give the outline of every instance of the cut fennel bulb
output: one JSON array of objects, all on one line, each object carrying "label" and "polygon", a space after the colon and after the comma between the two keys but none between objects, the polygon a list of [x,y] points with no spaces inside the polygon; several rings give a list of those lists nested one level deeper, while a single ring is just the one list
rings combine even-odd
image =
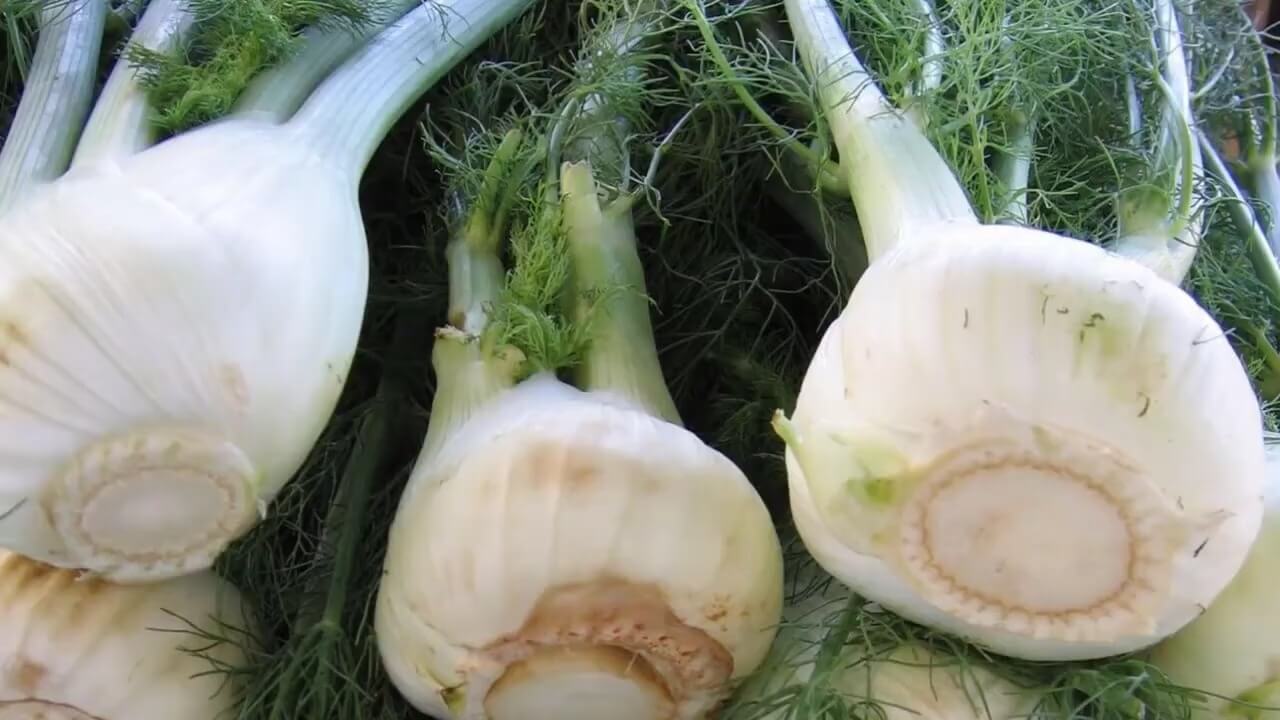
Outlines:
[{"label": "cut fennel bulb", "polygon": [[1280,576],[1280,444],[1268,447],[1268,480],[1263,528],[1242,569],[1211,605],[1190,624],[1152,649],[1148,660],[1167,674],[1173,682],[1209,695],[1194,714],[1201,720],[1237,718],[1244,720],[1275,720],[1280,717],[1280,603],[1276,596],[1276,578]]},{"label": "cut fennel bulb", "polygon": [[606,717],[630,720],[701,717],[722,698],[728,682],[749,672],[766,654],[781,604],[779,548],[766,509],[739,469],[691,433],[604,392],[585,392],[542,374],[501,393],[453,432],[436,454],[425,456],[415,469],[393,526],[377,608],[377,634],[385,666],[401,692],[420,710],[440,717],[539,720]]},{"label": "cut fennel bulb", "polygon": [[[400,692],[418,709],[438,718],[477,720],[655,720],[705,717],[765,656],[782,610],[782,553],[768,510],[741,470],[680,424],[657,361],[646,303],[639,290],[615,295],[590,325],[591,342],[577,371],[578,389],[545,370],[517,383],[513,349],[502,346],[486,330],[487,314],[505,280],[497,249],[502,224],[477,219],[449,245],[451,323],[437,337],[432,356],[439,384],[427,437],[393,522],[376,608],[376,632],[383,664]],[[628,200],[601,205],[589,162],[571,162],[557,169],[561,197],[548,204],[562,214],[574,286],[587,293],[599,287],[644,288]],[[496,202],[477,202],[476,213],[492,212]],[[512,164],[498,156],[495,168]]]},{"label": "cut fennel bulb", "polygon": [[788,17],[801,53],[819,83],[872,261],[809,367],[793,417],[775,423],[785,440],[793,516],[803,540],[822,566],[854,590],[904,616],[1016,657],[1050,660],[1102,657],[1150,646],[1192,620],[1235,576],[1259,529],[1264,468],[1261,413],[1245,370],[1218,324],[1176,285],[1163,258],[1149,266],[1085,243],[1032,229],[978,224],[953,173],[916,127],[890,107],[852,52],[825,0],[786,0]]},{"label": "cut fennel bulb", "polygon": [[235,642],[210,639],[200,632],[244,640],[236,635],[248,632],[239,591],[209,571],[146,585],[117,585],[32,561],[16,554],[0,551],[0,718],[7,720],[219,720],[235,710],[238,694],[235,670],[246,662],[243,648]]},{"label": "cut fennel bulb", "polygon": [[[330,416],[345,381],[361,327],[369,263],[356,189],[364,166],[395,118],[423,91],[474,47],[528,4],[528,0],[453,0],[419,7],[382,32],[324,82],[287,123],[233,116],[133,153],[139,133],[123,116],[142,117],[126,88],[104,100],[92,146],[62,178],[36,189],[0,220],[0,507],[0,545],[54,565],[88,569],[116,581],[152,580],[208,568],[227,544],[248,530],[303,461]],[[150,26],[166,27],[165,17],[151,16]]]},{"label": "cut fennel bulb", "polygon": [[1032,716],[1040,697],[991,672],[979,659],[955,657],[899,637],[877,637],[854,621],[856,615],[874,612],[810,562],[788,584],[789,596],[781,627],[766,662],[739,690],[724,720],[798,720],[834,716],[838,708],[854,708],[858,717],[876,717],[891,720],[1019,720]]}]

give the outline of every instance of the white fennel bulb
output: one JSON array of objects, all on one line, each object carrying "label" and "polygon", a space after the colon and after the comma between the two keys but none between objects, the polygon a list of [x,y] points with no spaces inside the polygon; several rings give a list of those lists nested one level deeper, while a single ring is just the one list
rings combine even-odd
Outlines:
[{"label": "white fennel bulb", "polygon": [[1264,461],[1260,412],[1245,370],[1218,324],[1175,284],[1184,260],[1130,247],[1125,254],[1150,260],[1150,266],[1085,243],[1032,229],[979,224],[953,174],[915,126],[893,110],[854,56],[825,0],[787,0],[788,17],[802,54],[819,83],[872,261],[838,320],[829,328],[803,382],[793,417],[776,422],[785,440],[793,516],[804,542],[824,568],[856,591],[906,617],[1016,657],[1051,660],[1102,657],[1150,646],[1192,620],[1235,576],[1259,529]]},{"label": "white fennel bulb", "polygon": [[[251,630],[246,624],[239,591],[209,571],[145,585],[120,585],[80,576],[76,571],[56,568],[0,550],[0,718],[7,720],[221,720],[235,709],[239,693],[235,672],[247,661],[240,643]],[[200,632],[232,639],[227,641],[200,636]]]},{"label": "white fennel bulb", "polygon": [[1200,720],[1238,718],[1252,720],[1274,720],[1280,717],[1280,605],[1276,596],[1276,578],[1280,576],[1280,444],[1268,447],[1268,482],[1266,490],[1266,506],[1262,529],[1242,569],[1222,593],[1190,624],[1152,649],[1148,659],[1174,682],[1208,695],[1192,712]]},{"label": "white fennel bulb", "polygon": [[[519,381],[521,366],[538,347],[506,347],[502,325],[489,320],[509,287],[500,258],[505,208],[518,196],[544,141],[512,130],[487,159],[483,187],[466,201],[469,214],[449,245],[450,325],[438,333],[432,354],[438,384],[428,434],[391,528],[374,621],[383,664],[402,695],[423,713],[454,720],[690,720],[707,717],[765,657],[782,609],[782,551],[767,508],[741,470],[682,426],[659,365],[631,214],[632,194],[602,200],[590,158],[623,157],[623,147],[582,129],[612,127],[613,100],[598,94],[546,113],[559,121],[550,138],[571,137],[587,158],[548,165],[551,186],[559,194],[536,192],[526,216],[539,247],[524,251],[565,272],[529,270],[518,262],[512,273],[560,292],[558,277],[568,277],[573,297],[560,296],[589,336],[572,385],[553,374],[559,366],[531,365],[539,371]],[[648,16],[629,6],[616,6],[590,35],[615,46],[583,57],[639,56],[649,34]],[[587,298],[602,298],[589,320],[578,314]]]},{"label": "white fennel bulb", "polygon": [[388,672],[415,707],[443,718],[699,718],[720,700],[728,682],[758,664],[766,654],[781,603],[778,542],[763,504],[739,469],[688,431],[604,392],[583,392],[547,375],[532,377],[490,401],[415,468],[392,531],[377,608],[377,633]]},{"label": "white fennel bulb", "polygon": [[858,716],[900,720],[1020,720],[1031,716],[1040,700],[1039,694],[996,674],[977,657],[958,657],[897,634],[873,617],[885,611],[872,609],[808,560],[788,585],[789,595],[779,633],[765,663],[739,690],[724,720],[806,720],[812,717],[826,717],[838,708],[855,708]]},{"label": "white fennel bulb", "polygon": [[[0,501],[0,544],[57,566],[85,568],[117,581],[149,580],[205,569],[230,542],[248,530],[303,461],[330,416],[346,378],[361,327],[368,277],[367,247],[356,193],[363,168],[390,125],[411,101],[527,2],[447,1],[449,26],[437,5],[418,7],[377,36],[328,78],[286,122],[264,119],[259,107],[140,150],[137,88],[110,82],[69,173],[32,191],[0,220]],[[150,7],[142,28],[173,28],[181,4],[159,2]]]}]

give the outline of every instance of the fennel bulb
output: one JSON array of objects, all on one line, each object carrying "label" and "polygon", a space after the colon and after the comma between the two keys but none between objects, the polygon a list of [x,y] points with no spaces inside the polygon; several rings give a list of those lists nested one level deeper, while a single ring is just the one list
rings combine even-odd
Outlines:
[{"label": "fennel bulb", "polygon": [[1268,479],[1266,491],[1266,508],[1261,531],[1242,569],[1222,593],[1194,621],[1150,650],[1149,661],[1167,674],[1173,682],[1210,695],[1205,704],[1194,711],[1197,718],[1246,718],[1253,720],[1280,718],[1280,609],[1275,592],[1275,582],[1280,569],[1280,444],[1268,447]]},{"label": "fennel bulb", "polygon": [[[441,4],[419,7],[382,32],[324,81],[295,114],[282,123],[264,119],[259,109],[189,131],[146,149],[137,92],[125,79],[109,85],[68,173],[33,190],[0,221],[0,504],[0,545],[54,565],[89,569],[115,581],[153,580],[208,568],[226,546],[250,528],[302,462],[330,416],[345,380],[361,327],[369,263],[356,191],[363,168],[390,125],[415,97],[528,2],[457,0]],[[157,32],[181,24],[181,4],[161,1],[150,7],[142,25]]]},{"label": "fennel bulb", "polygon": [[808,559],[788,584],[789,596],[778,636],[767,660],[735,695],[734,704],[725,715],[725,720],[802,720],[839,715],[877,717],[889,720],[1018,720],[1032,716],[1040,697],[989,670],[979,659],[956,657],[892,633],[878,633],[874,618],[861,627],[859,621],[885,611],[870,609]]},{"label": "fennel bulb", "polygon": [[175,720],[218,720],[236,708],[238,680],[231,673],[246,661],[243,648],[235,642],[211,639],[200,632],[222,637],[248,632],[239,591],[209,571],[146,585],[120,585],[80,576],[74,571],[55,568],[0,550],[0,717],[9,720]]},{"label": "fennel bulb", "polygon": [[[728,682],[749,672],[766,654],[781,605],[779,548],[765,507],[738,468],[691,433],[608,391],[582,391],[544,373],[496,394],[416,465],[391,532],[377,608],[376,631],[384,664],[400,692],[419,710],[445,719],[702,718],[722,697]],[[457,384],[470,373],[486,372],[483,359],[470,359],[451,376]],[[446,369],[456,341],[442,338],[436,367]]]},{"label": "fennel bulb", "polygon": [[[782,609],[782,552],[768,510],[740,468],[683,427],[663,377],[652,330],[631,210],[638,193],[627,191],[626,104],[611,93],[642,88],[648,41],[662,29],[660,5],[602,3],[581,51],[574,84],[544,116],[554,118],[552,130],[527,141],[519,128],[508,132],[486,160],[479,191],[465,181],[467,216],[448,246],[450,325],[439,331],[432,351],[437,383],[428,433],[392,525],[374,619],[382,661],[397,688],[417,709],[437,717],[476,720],[645,720],[705,718],[765,657]],[[568,365],[540,331],[526,342],[507,332],[512,288],[532,286],[587,336],[571,385],[554,373]],[[528,220],[512,240],[516,264],[508,277],[499,256],[509,212]],[[534,164],[545,167],[545,182],[526,199],[523,188]],[[523,300],[514,316],[528,318],[534,303]]]},{"label": "fennel bulb", "polygon": [[[1218,324],[1177,286],[1186,252],[1132,243],[1121,257],[1096,246],[1032,229],[980,224],[952,172],[918,129],[893,109],[858,62],[826,0],[787,0],[785,9],[801,55],[818,84],[872,261],[836,322],[829,328],[803,382],[793,417],[775,422],[785,440],[792,510],[800,535],[816,559],[841,582],[903,616],[1018,658],[1060,660],[1109,656],[1149,646],[1191,621],[1235,576],[1259,529],[1264,462],[1260,410],[1244,369]],[[1194,229],[1184,218],[1167,228]]]}]

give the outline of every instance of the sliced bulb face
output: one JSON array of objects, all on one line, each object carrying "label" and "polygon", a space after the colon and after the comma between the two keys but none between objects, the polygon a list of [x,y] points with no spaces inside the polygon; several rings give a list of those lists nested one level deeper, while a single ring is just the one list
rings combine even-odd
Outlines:
[{"label": "sliced bulb face", "polygon": [[1005,654],[1034,659],[1078,659],[1122,653],[1153,644],[1194,618],[1237,572],[1260,525],[1263,464],[1261,417],[1247,376],[1219,326],[1187,295],[1143,268],[1091,246],[1022,228],[937,228],[930,232],[966,234],[941,248],[907,243],[875,264],[861,280],[840,320],[829,330],[807,375],[793,417],[785,427],[793,512],[805,543],[829,571],[852,588],[909,618],[968,637]]},{"label": "sliced bulb face", "polygon": [[1198,702],[1194,714],[1197,719],[1236,718],[1243,720],[1268,720],[1280,716],[1280,604],[1276,600],[1275,579],[1280,573],[1280,445],[1269,447],[1266,507],[1262,529],[1243,567],[1227,587],[1202,614],[1185,627],[1153,648],[1148,657],[1149,661],[1168,675],[1172,682],[1210,695]]},{"label": "sliced bulb face", "polygon": [[383,662],[400,691],[421,711],[441,717],[504,720],[599,718],[601,708],[611,708],[609,718],[699,718],[722,699],[730,681],[748,674],[765,656],[781,611],[781,550],[766,508],[738,468],[683,429],[545,377],[528,380],[491,402],[415,470],[392,530],[375,619]]},{"label": "sliced bulb face", "polygon": [[149,580],[205,569],[230,541],[247,530],[305,458],[337,402],[357,340],[367,287],[367,252],[353,182],[273,126],[228,122],[187,133],[123,161],[73,171],[0,219],[0,508],[12,511],[0,521],[0,544],[58,566],[87,568],[118,581]]},{"label": "sliced bulb face", "polygon": [[149,585],[115,585],[4,552],[0,556],[0,719],[19,720],[42,718],[61,720],[216,720],[233,711],[239,694],[235,676],[216,672],[213,662],[233,670],[246,661],[241,647],[192,634],[193,626],[205,632],[233,634],[247,628],[238,591],[208,571]]}]

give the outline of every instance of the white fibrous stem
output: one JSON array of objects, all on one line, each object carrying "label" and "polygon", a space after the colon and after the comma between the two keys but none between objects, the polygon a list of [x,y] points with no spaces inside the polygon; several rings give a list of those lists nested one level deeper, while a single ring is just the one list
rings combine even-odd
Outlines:
[{"label": "white fibrous stem", "polygon": [[415,4],[416,0],[395,0],[379,6],[379,12],[370,23],[355,31],[350,28],[325,26],[306,28],[302,50],[282,65],[268,69],[254,79],[236,101],[233,114],[242,117],[254,116],[272,122],[284,122],[300,107],[316,86],[336,67],[379,31],[400,17]]},{"label": "white fibrous stem", "polygon": [[[121,57],[116,63],[96,101],[75,151],[71,166],[77,168],[124,159],[152,145],[155,140],[155,131],[152,125],[152,109],[137,68],[125,57]],[[171,52],[182,45],[192,29],[195,18],[186,0],[151,0],[129,40],[130,44],[158,52]]]},{"label": "white fibrous stem", "polygon": [[[85,568],[117,582],[149,581],[208,569],[229,543],[252,528],[303,461],[326,424],[344,386],[361,328],[368,284],[368,252],[356,190],[366,162],[394,120],[455,63],[530,4],[531,0],[451,0],[417,7],[374,37],[319,85],[296,115],[284,124],[237,116],[188,131],[150,147],[145,98],[122,58],[89,124],[82,166],[32,193],[0,220],[0,402],[9,410],[0,417],[0,545],[62,567]],[[149,6],[134,40],[155,48],[175,42],[190,15],[178,0],[158,0]],[[306,86],[315,80],[306,72],[291,76]]]},{"label": "white fibrous stem", "polygon": [[107,10],[105,0],[76,0],[63,3],[47,3],[42,10],[36,51],[23,93],[0,154],[0,214],[18,202],[26,192],[61,175],[69,164],[92,100]]},{"label": "white fibrous stem", "polygon": [[803,381],[794,414],[774,423],[785,441],[793,518],[810,553],[838,580],[900,615],[1015,657],[1039,660],[1091,659],[1148,647],[1191,621],[1234,577],[1259,529],[1263,475],[1262,417],[1245,368],[1215,320],[1177,285],[1165,260],[1182,255],[1169,251],[1136,262],[1093,245],[1035,229],[977,222],[953,173],[917,127],[899,118],[856,58],[826,0],[786,0],[785,7],[798,50],[819,89],[871,259],[838,320],[828,328]]}]

